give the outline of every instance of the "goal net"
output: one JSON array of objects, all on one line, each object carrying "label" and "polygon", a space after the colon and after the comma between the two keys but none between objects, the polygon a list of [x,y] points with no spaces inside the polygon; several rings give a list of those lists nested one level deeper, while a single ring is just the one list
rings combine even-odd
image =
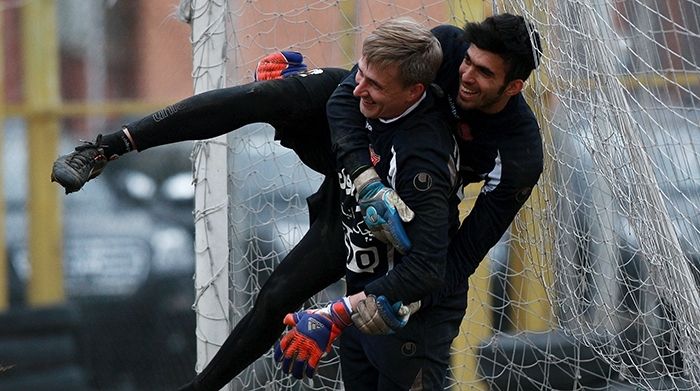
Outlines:
[{"label": "goal net", "polygon": [[[520,390],[605,389],[696,390],[700,388],[700,303],[697,281],[700,258],[700,106],[700,4],[693,0],[549,0],[545,1],[321,0],[264,0],[219,2],[194,0],[192,18],[201,17],[208,6],[221,9],[210,24],[218,24],[225,43],[225,86],[250,82],[258,59],[273,50],[290,49],[302,52],[309,67],[334,66],[349,68],[356,60],[361,39],[381,22],[395,16],[409,16],[429,27],[444,23],[459,25],[496,13],[509,12],[526,16],[540,33],[544,48],[542,63],[527,84],[526,98],[538,114],[546,153],[545,171],[531,199],[470,280],[468,312],[454,346],[448,384],[451,390]],[[213,318],[201,305],[219,307],[227,331],[252,307],[254,297],[279,260],[300,239],[308,225],[305,197],[320,183],[320,177],[302,166],[293,153],[272,142],[272,129],[266,125],[251,125],[222,139],[227,163],[223,179],[196,182],[228,189],[225,208],[198,205],[195,216],[225,209],[227,225],[223,227],[207,226],[204,230],[221,230],[229,250],[226,264],[212,274],[225,270],[225,279],[205,278],[209,283],[199,284],[196,308],[200,320]],[[298,382],[281,373],[268,353],[234,380],[233,390],[343,389],[336,353],[326,356],[315,380]],[[212,339],[197,326],[202,351],[212,355],[218,342]],[[343,294],[342,282],[313,299],[320,304]],[[194,79],[210,77],[209,65],[195,59]],[[197,165],[213,164],[206,147],[195,150]],[[480,188],[470,188],[462,209],[467,214]],[[195,47],[210,35],[193,36]],[[199,370],[207,360],[200,357]]]}]

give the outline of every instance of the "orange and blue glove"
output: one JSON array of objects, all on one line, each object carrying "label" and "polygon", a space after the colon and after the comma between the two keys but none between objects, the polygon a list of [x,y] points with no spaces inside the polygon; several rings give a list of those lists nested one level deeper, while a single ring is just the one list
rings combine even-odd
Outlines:
[{"label": "orange and blue glove", "polygon": [[255,81],[280,79],[295,75],[299,73],[307,70],[307,66],[303,61],[303,54],[293,51],[280,51],[269,54],[259,61],[255,71]]},{"label": "orange and blue glove", "polygon": [[323,309],[317,310],[308,310],[287,314],[284,319],[284,324],[292,328],[274,346],[274,360],[281,364],[282,371],[289,374],[298,379],[309,378],[313,377],[318,366],[318,362],[325,353],[330,352],[333,343],[347,326],[352,324],[350,303],[346,297],[333,302]]}]

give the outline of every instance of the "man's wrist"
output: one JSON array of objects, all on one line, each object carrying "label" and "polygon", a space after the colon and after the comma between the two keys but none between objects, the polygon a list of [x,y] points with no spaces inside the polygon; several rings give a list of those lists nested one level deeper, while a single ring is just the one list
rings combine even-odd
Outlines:
[{"label": "man's wrist", "polygon": [[122,127],[122,131],[126,139],[127,148],[127,152],[129,152],[132,150],[138,150],[137,146],[130,132],[126,126],[127,125],[123,125]]},{"label": "man's wrist", "polygon": [[358,178],[361,174],[365,172],[369,169],[374,168],[370,165],[360,165],[353,170],[351,171],[350,176],[351,180],[353,180],[353,181]]},{"label": "man's wrist", "polygon": [[353,180],[353,184],[358,195],[359,196],[364,189],[368,184],[373,182],[380,181],[380,179],[376,171],[373,167],[369,167],[362,172]]},{"label": "man's wrist", "polygon": [[344,328],[352,324],[352,305],[348,297],[344,297],[329,304],[327,311],[328,311],[328,315],[335,324],[339,327]]},{"label": "man's wrist", "polygon": [[359,302],[367,297],[364,291],[361,292],[357,293],[346,297],[348,300],[351,310],[354,310]]}]

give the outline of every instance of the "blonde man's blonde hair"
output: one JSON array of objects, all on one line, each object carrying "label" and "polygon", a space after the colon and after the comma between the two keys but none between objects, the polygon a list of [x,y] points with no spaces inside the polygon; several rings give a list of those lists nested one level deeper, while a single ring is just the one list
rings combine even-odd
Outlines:
[{"label": "blonde man's blonde hair", "polygon": [[398,64],[399,76],[404,86],[420,83],[426,86],[432,83],[442,62],[442,50],[439,42],[428,29],[411,19],[407,18],[396,18],[382,24],[363,41],[362,55],[366,64],[381,68]]}]

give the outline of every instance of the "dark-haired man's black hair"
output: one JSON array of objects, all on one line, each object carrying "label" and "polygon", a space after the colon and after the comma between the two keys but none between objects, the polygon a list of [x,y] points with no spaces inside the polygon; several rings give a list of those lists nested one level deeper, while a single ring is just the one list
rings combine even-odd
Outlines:
[{"label": "dark-haired man's black hair", "polygon": [[525,81],[531,73],[539,64],[541,53],[541,44],[539,35],[535,29],[533,24],[528,22],[521,16],[506,13],[491,16],[480,22],[467,22],[464,28],[464,40],[484,50],[494,53],[502,57],[509,69],[506,75],[506,83],[518,79]]}]

